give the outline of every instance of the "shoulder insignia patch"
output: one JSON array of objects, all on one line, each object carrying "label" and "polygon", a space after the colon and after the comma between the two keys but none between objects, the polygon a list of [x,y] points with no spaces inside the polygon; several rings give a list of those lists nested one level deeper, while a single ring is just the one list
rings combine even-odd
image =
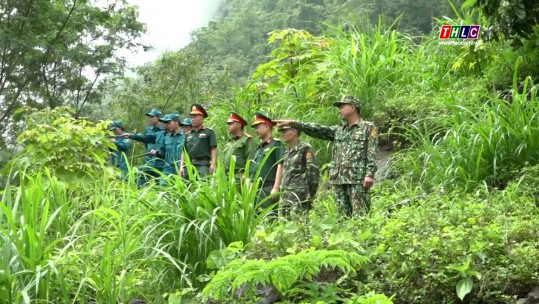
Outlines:
[{"label": "shoulder insignia patch", "polygon": [[307,160],[311,160],[312,158],[312,153],[311,152],[307,152],[305,157],[306,157]]},{"label": "shoulder insignia patch", "polygon": [[373,128],[370,133],[369,136],[372,137],[377,137],[378,133],[377,128]]}]

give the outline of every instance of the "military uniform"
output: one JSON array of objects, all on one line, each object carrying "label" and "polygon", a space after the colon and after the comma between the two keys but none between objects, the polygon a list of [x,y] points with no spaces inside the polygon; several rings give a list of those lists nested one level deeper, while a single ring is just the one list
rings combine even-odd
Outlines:
[{"label": "military uniform", "polygon": [[313,147],[306,143],[298,142],[296,146],[288,149],[284,152],[283,169],[283,178],[281,188],[283,205],[283,209],[288,210],[293,206],[297,206],[302,210],[309,210],[315,197],[319,184],[319,169],[316,164]]},{"label": "military uniform", "polygon": [[128,136],[129,138],[152,146],[153,150],[157,151],[156,155],[152,158],[152,163],[154,168],[159,168],[159,171],[163,171],[165,155],[165,143],[164,139],[166,134],[164,130],[161,130],[154,133],[146,134],[131,134]]},{"label": "military uniform", "polygon": [[[251,135],[244,133],[238,137],[231,137],[224,149],[224,154],[223,163],[225,171],[228,173],[230,165],[231,159],[233,156],[235,159],[234,173],[236,178],[240,178],[243,174],[247,163],[250,159],[253,159],[256,145]],[[237,114],[233,112],[231,112],[227,121],[227,123],[239,122],[242,126],[246,126],[247,122]]]},{"label": "military uniform", "polygon": [[[254,179],[258,170],[260,170],[259,177],[261,180],[260,188],[257,194],[256,202],[258,203],[266,197],[270,195],[276,179],[277,167],[282,162],[284,151],[283,143],[279,140],[271,137],[268,139],[260,143],[255,151],[254,157],[250,166],[250,175],[251,179]],[[265,123],[273,125],[270,119],[259,113],[255,113],[255,122],[253,126],[259,123]],[[260,207],[265,208],[274,203],[276,199],[268,200]],[[269,153],[268,157],[263,164],[261,163]]]},{"label": "military uniform", "polygon": [[[151,167],[155,168],[156,170],[161,171],[163,167],[156,166],[155,160],[155,156],[151,155],[152,154],[147,154],[144,159],[145,165]],[[163,128],[160,126],[147,126],[143,134],[145,135],[149,135],[154,134],[158,132],[163,131]],[[162,116],[160,111],[156,109],[152,109],[150,112],[146,113],[146,116],[151,116],[158,117]],[[148,153],[156,147],[154,143],[144,143],[146,153]]]},{"label": "military uniform", "polygon": [[[180,128],[176,134],[166,133],[163,131],[156,132],[155,134],[143,135],[136,134],[128,136],[139,141],[148,143],[155,144],[156,156],[156,163],[162,167],[164,175],[177,174],[176,168],[179,164],[180,157],[184,142],[184,136],[182,131]],[[179,119],[178,114],[168,114],[159,120],[162,122],[167,122],[173,119]]]},{"label": "military uniform", "polygon": [[251,135],[245,134],[238,138],[232,138],[226,145],[224,149],[224,162],[223,162],[225,171],[228,172],[230,165],[231,157],[235,157],[235,161],[234,174],[238,177],[242,176],[243,174],[248,160],[253,159],[256,147],[256,145]]},{"label": "military uniform", "polygon": [[[144,165],[137,169],[143,173],[139,175],[137,182],[137,186],[141,187],[148,181],[147,179],[148,175],[157,176],[159,172],[163,170],[163,163],[160,159],[153,155],[149,153],[152,150],[156,150],[156,143],[146,141],[142,139],[148,136],[154,135],[158,132],[162,132],[163,130],[161,126],[155,126],[151,125],[146,127],[145,131],[142,133],[136,134],[136,136],[130,136],[130,140],[131,139],[144,143],[146,154],[144,158]],[[146,116],[153,117],[161,117],[161,112],[156,109],[152,109],[150,112],[146,113]]]},{"label": "military uniform", "polygon": [[[368,190],[363,188],[363,181],[365,176],[374,177],[377,170],[376,157],[378,146],[377,130],[373,123],[360,119],[348,129],[346,122],[337,126],[328,127],[312,123],[304,123],[298,122],[292,123],[292,126],[310,136],[321,139],[333,141],[332,160],[329,175],[329,182],[333,185],[336,202],[340,205],[341,211],[350,216],[355,211],[362,213],[368,212],[370,208],[370,196]],[[343,103],[342,101],[333,104],[337,106]],[[355,107],[359,108],[359,102],[357,102]]]},{"label": "military uniform", "polygon": [[[114,143],[116,148],[113,152],[112,158],[111,160],[113,165],[121,170],[124,176],[128,174],[128,167],[126,161],[126,157],[127,153],[131,147],[132,143],[130,140],[122,138],[115,138]],[[123,127],[122,121],[116,120],[109,126],[109,130],[112,131],[117,127]]]},{"label": "military uniform", "polygon": [[[186,152],[189,157],[191,163],[196,169],[200,177],[203,177],[209,174],[209,168],[211,164],[211,154],[212,148],[216,148],[217,146],[216,136],[214,131],[207,127],[203,126],[198,130],[192,129],[185,138],[185,146]],[[202,115],[205,119],[208,115],[203,107],[198,104],[192,104],[190,115]],[[184,172],[184,177],[187,178],[187,172]]]}]

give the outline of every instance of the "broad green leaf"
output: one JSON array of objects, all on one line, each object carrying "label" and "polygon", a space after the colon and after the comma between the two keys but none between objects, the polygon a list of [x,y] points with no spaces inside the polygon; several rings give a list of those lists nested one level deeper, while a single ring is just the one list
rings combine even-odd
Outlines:
[{"label": "broad green leaf", "polygon": [[456,286],[456,289],[457,295],[462,301],[466,295],[471,292],[473,285],[473,281],[471,277],[469,277],[459,281]]}]

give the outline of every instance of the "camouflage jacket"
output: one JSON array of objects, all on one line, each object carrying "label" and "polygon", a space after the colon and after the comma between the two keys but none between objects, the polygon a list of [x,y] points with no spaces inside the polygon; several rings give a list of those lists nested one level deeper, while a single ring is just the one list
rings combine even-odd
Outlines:
[{"label": "camouflage jacket", "polygon": [[307,123],[297,122],[293,123],[293,127],[298,129],[310,136],[321,139],[333,141],[332,159],[329,177],[330,184],[362,184],[364,178],[366,175],[373,177],[377,170],[376,157],[378,146],[378,141],[377,130],[373,123],[360,119],[348,129],[346,123],[336,126],[324,126],[311,123]]},{"label": "camouflage jacket", "polygon": [[240,173],[244,171],[247,161],[254,158],[255,148],[256,150],[256,145],[251,135],[243,134],[243,136],[239,138],[235,139],[231,139],[226,145],[223,152],[223,163],[224,169],[228,172],[230,164],[230,160],[233,155],[235,158],[235,167],[234,169],[235,173]]},{"label": "camouflage jacket", "polygon": [[315,160],[313,147],[306,143],[299,142],[295,147],[287,149],[284,153],[283,168],[283,176],[281,189],[284,193],[281,197],[285,200],[296,202],[301,202],[314,199],[319,185],[319,170]]}]

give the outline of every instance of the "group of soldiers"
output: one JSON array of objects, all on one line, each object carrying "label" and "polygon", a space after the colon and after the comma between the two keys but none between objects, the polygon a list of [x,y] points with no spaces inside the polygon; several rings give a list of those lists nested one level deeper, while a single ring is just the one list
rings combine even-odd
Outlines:
[{"label": "group of soldiers", "polygon": [[[225,146],[222,159],[226,173],[234,175],[237,180],[248,178],[252,181],[256,178],[260,179],[256,200],[264,208],[273,205],[275,211],[280,193],[281,208],[286,214],[292,210],[307,211],[311,208],[319,186],[319,169],[315,159],[315,152],[310,144],[300,141],[301,132],[316,138],[334,141],[329,177],[329,182],[334,190],[334,197],[342,214],[350,216],[355,213],[364,214],[370,209],[370,197],[369,192],[377,169],[376,158],[378,144],[377,129],[372,123],[362,119],[360,102],[354,96],[344,95],[332,105],[338,107],[342,124],[335,126],[327,126],[290,120],[274,120],[261,113],[256,113],[251,125],[259,142],[246,132],[247,121],[235,112],[230,113],[226,122],[229,139]],[[181,120],[179,114],[167,114],[161,117],[161,112],[155,109],[146,114],[148,126],[142,134],[127,134],[121,121],[116,121],[108,128],[116,134],[111,140],[116,146],[112,162],[126,174],[127,168],[125,154],[130,148],[132,140],[144,143],[147,153],[140,177],[137,182],[142,187],[150,176],[177,174],[187,179],[190,173],[186,164],[188,160],[201,178],[215,173],[217,161],[217,139],[214,131],[204,125],[204,119],[209,116],[201,104],[192,104],[188,119]],[[282,141],[272,136],[274,127],[278,128]]]}]

